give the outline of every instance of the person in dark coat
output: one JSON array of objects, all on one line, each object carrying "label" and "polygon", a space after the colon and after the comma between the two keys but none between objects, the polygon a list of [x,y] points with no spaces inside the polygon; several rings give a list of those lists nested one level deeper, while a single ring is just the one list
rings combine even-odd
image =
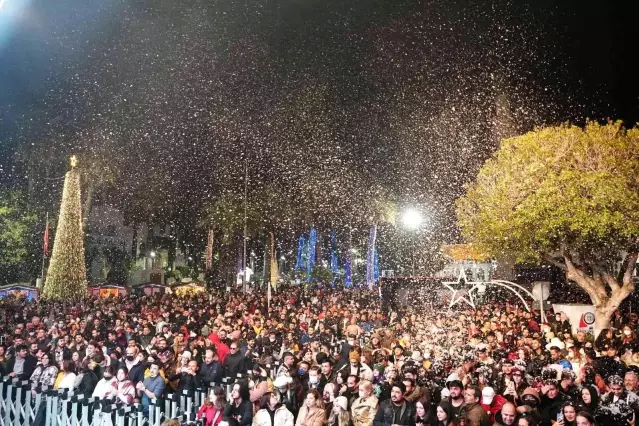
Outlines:
[{"label": "person in dark coat", "polygon": [[7,363],[3,372],[10,377],[16,377],[20,380],[29,380],[38,363],[37,358],[28,353],[28,349],[26,345],[18,345],[15,350],[16,356],[12,357]]},{"label": "person in dark coat", "polygon": [[239,350],[239,346],[238,342],[232,342],[230,346],[230,353],[225,357],[223,365],[224,369],[224,373],[225,377],[230,377],[236,379],[238,374],[245,373],[245,356]]},{"label": "person in dark coat", "polygon": [[211,383],[221,383],[223,376],[223,368],[221,364],[218,360],[215,351],[212,349],[207,349],[205,352],[204,361],[201,366],[198,374],[204,384],[208,386]]},{"label": "person in dark coat", "polygon": [[391,392],[391,398],[381,403],[373,421],[373,426],[390,426],[396,424],[407,426],[415,426],[415,420],[416,414],[415,405],[405,400],[404,395],[406,391],[405,385],[401,382],[397,382],[392,385]]},{"label": "person in dark coat", "polygon": [[167,378],[169,382],[176,380],[179,380],[177,391],[180,395],[183,394],[184,389],[185,390],[190,392],[194,392],[202,386],[202,382],[200,378],[197,374],[198,366],[197,361],[191,360],[188,364],[182,371],[172,375]]},{"label": "person in dark coat", "polygon": [[[241,380],[233,385],[233,388],[231,394],[231,402],[227,404],[224,413],[224,417],[230,417],[237,421],[239,426],[248,426],[252,424],[253,416],[253,408],[250,398],[247,380]],[[236,343],[231,344],[236,346]]]},{"label": "person in dark coat", "polygon": [[97,376],[94,371],[96,363],[93,359],[86,359],[82,362],[81,371],[82,377],[80,383],[78,387],[78,394],[92,395],[93,392],[99,380]]}]

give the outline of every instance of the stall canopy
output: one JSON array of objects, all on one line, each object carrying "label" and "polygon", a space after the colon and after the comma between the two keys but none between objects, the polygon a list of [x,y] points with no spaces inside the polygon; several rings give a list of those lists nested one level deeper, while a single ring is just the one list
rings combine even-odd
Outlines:
[{"label": "stall canopy", "polygon": [[0,299],[10,296],[18,298],[25,298],[30,301],[33,300],[37,300],[39,296],[38,290],[34,287],[24,284],[10,284],[8,285],[0,286]]},{"label": "stall canopy", "polygon": [[128,290],[126,287],[113,284],[104,284],[89,288],[90,295],[96,297],[101,297],[105,298],[110,297],[125,296],[128,294]]}]

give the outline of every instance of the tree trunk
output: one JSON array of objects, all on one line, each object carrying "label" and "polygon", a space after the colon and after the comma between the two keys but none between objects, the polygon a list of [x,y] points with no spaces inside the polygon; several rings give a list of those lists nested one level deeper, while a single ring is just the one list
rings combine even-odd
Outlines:
[{"label": "tree trunk", "polygon": [[604,310],[595,308],[595,321],[594,334],[596,338],[602,330],[610,327],[611,318],[611,314]]},{"label": "tree trunk", "polygon": [[571,256],[565,255],[565,264],[566,278],[576,283],[588,293],[595,309],[595,337],[597,337],[599,332],[604,328],[608,328],[611,317],[625,299],[634,291],[635,287],[632,277],[638,254],[635,252],[627,255],[625,265],[624,275],[619,279],[615,278],[610,272],[594,269],[592,274],[587,273],[584,267],[573,263]]}]

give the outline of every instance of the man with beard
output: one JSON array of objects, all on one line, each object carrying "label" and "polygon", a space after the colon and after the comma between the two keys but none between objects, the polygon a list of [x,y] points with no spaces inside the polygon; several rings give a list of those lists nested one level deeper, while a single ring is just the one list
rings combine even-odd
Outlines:
[{"label": "man with beard", "polygon": [[276,377],[284,376],[291,377],[291,371],[293,367],[294,363],[294,355],[290,352],[285,352],[282,357],[283,361],[277,371]]},{"label": "man with beard", "polygon": [[450,420],[457,422],[462,418],[462,411],[464,402],[463,389],[463,385],[462,381],[458,378],[457,374],[453,373],[448,377],[446,385],[449,392],[450,393],[449,398],[452,407],[451,412],[452,417]]},{"label": "man with beard", "polygon": [[152,399],[159,399],[164,391],[165,385],[164,379],[159,375],[160,367],[156,362],[152,362],[149,367],[149,375],[143,382],[139,382],[136,387],[141,397],[141,403],[145,416],[149,416],[149,407]]},{"label": "man with beard", "polygon": [[391,393],[391,398],[382,402],[378,409],[373,422],[374,426],[387,426],[400,425],[415,426],[415,405],[405,400],[404,396],[406,389],[402,382],[397,382],[392,384]]}]

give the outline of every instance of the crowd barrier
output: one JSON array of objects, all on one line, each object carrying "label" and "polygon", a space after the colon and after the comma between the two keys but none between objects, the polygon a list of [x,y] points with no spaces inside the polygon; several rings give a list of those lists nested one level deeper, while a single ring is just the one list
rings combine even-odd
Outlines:
[{"label": "crowd barrier", "polygon": [[[228,401],[236,380],[247,377],[239,373],[237,378],[224,378],[221,383],[211,383],[193,392],[185,391],[181,394],[175,393],[167,393],[164,398],[151,400],[148,416],[144,416],[142,404],[137,403],[126,406],[116,404],[111,400],[103,400],[69,390],[36,389],[33,393],[29,381],[23,381],[5,376],[0,383],[0,426],[29,426],[35,423],[38,414],[44,418],[43,425],[48,426],[159,426],[167,419],[178,419],[184,425],[196,424],[196,413],[205,401],[213,387],[220,386],[224,389]],[[280,362],[265,366],[268,377],[274,380]]]},{"label": "crowd barrier", "polygon": [[[183,394],[165,392],[164,398],[151,400],[148,416],[144,415],[142,404],[137,403],[126,406],[114,404],[112,400],[104,400],[81,394],[68,390],[36,389],[33,393],[30,383],[6,376],[0,382],[0,426],[32,426],[40,413],[39,421],[44,415],[44,426],[159,426],[167,419],[179,419],[184,425],[196,424],[196,413],[208,397],[210,390],[215,386],[220,386],[224,389],[228,402],[234,382],[247,376],[239,373],[236,378],[225,377],[221,383],[211,383],[193,392],[184,391]],[[277,361],[265,366],[267,375],[271,380],[275,379],[281,362]],[[360,339],[360,345],[370,339],[370,333],[365,333]],[[332,345],[334,352],[339,352],[341,341]]]}]

